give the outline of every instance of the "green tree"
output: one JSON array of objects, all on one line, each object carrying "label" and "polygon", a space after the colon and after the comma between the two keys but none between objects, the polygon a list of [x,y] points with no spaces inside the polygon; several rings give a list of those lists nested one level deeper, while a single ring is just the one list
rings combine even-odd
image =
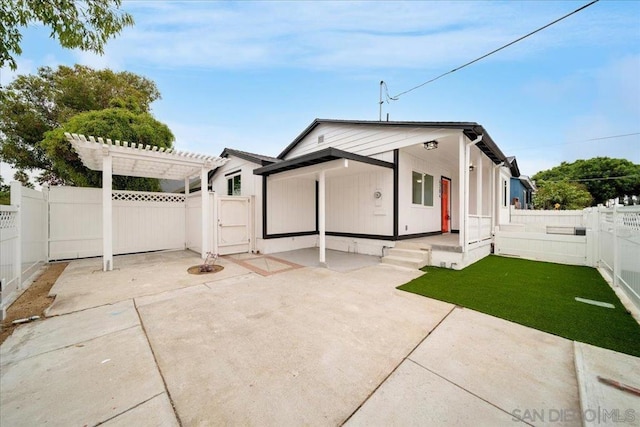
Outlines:
[{"label": "green tree", "polygon": [[[51,172],[59,182],[68,185],[96,187],[101,186],[102,177],[101,172],[89,170],[83,166],[81,161],[64,134],[66,132],[97,136],[134,143],[169,148],[171,147],[174,137],[168,127],[155,119],[147,112],[137,112],[124,108],[110,108],[102,110],[81,113],[73,117],[61,127],[46,133],[44,139],[40,145],[52,162],[50,170],[44,173],[44,178],[53,180],[46,175]],[[118,176],[113,176],[113,188],[125,190],[130,189],[152,191],[159,191],[160,187],[157,179],[152,179]]]},{"label": "green tree", "polygon": [[535,209],[555,209],[557,204],[558,209],[565,210],[582,209],[591,205],[593,199],[591,195],[584,185],[566,181],[551,181],[547,182],[540,182],[538,190],[534,195],[533,200]]},{"label": "green tree", "polygon": [[15,56],[19,56],[22,52],[20,45],[22,38],[21,29],[33,23],[43,24],[51,30],[50,37],[58,39],[62,47],[69,48],[78,48],[82,50],[103,54],[105,45],[108,39],[118,34],[126,27],[134,24],[133,18],[130,14],[120,11],[122,0],[117,0],[0,0],[0,68],[8,64],[14,71],[17,67]]},{"label": "green tree", "polygon": [[19,181],[22,185],[23,186],[29,188],[34,188],[34,185],[31,183],[29,175],[23,170],[17,170],[14,174],[14,180]]},{"label": "green tree", "polygon": [[[53,159],[48,156],[41,144],[45,133],[60,127],[78,113],[117,107],[123,107],[138,113],[150,111],[150,104],[161,97],[154,82],[144,77],[128,72],[114,72],[110,70],[94,70],[85,66],[76,65],[72,67],[61,66],[55,70],[48,67],[41,67],[36,75],[20,75],[0,92],[0,159],[18,169],[46,171],[37,180],[42,183],[59,184],[65,181],[57,176],[53,166]],[[96,134],[96,136],[109,136],[106,134]]]},{"label": "green tree", "polygon": [[4,184],[4,179],[1,174],[0,177],[0,205],[9,205],[10,203],[10,188],[9,186]]},{"label": "green tree", "polygon": [[626,195],[640,195],[640,166],[628,160],[605,157],[596,157],[588,160],[578,160],[572,163],[563,162],[554,168],[536,173],[533,177],[539,187],[544,186],[543,182],[566,180],[582,183],[593,197],[593,204],[604,204],[607,200]]}]

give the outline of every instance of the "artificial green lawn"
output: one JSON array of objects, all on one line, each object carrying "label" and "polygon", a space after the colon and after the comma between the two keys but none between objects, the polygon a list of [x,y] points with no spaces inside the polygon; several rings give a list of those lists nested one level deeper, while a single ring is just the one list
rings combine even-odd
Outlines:
[{"label": "artificial green lawn", "polygon": [[[616,295],[595,268],[572,266],[496,256],[491,255],[460,271],[431,267],[425,268],[426,274],[397,288],[399,289],[459,305],[573,340],[587,343],[640,357],[640,326],[626,310]],[[606,308],[575,301],[576,297],[615,304],[615,309]]]}]

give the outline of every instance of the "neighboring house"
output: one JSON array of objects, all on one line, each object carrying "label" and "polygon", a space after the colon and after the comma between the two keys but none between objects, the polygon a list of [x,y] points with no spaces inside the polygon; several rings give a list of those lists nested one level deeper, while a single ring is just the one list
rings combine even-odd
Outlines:
[{"label": "neighboring house", "polygon": [[534,182],[526,175],[521,175],[515,156],[506,157],[510,168],[511,174],[510,204],[517,209],[533,209],[533,195],[537,190]]},{"label": "neighboring house", "polygon": [[467,122],[389,122],[316,119],[276,158],[226,148],[220,156],[230,160],[212,173],[210,182],[214,191],[221,196],[233,195],[252,197],[253,250],[269,253],[308,247],[320,247],[322,263],[324,248],[368,254],[379,255],[399,241],[414,241],[424,245],[430,236],[449,235],[447,244],[434,246],[432,263],[461,268],[489,254],[493,227],[509,221],[510,168],[504,155],[481,125]]}]

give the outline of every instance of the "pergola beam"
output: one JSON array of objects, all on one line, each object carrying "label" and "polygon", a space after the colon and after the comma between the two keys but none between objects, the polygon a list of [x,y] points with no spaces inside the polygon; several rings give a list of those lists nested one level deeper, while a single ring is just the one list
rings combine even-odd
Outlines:
[{"label": "pergola beam", "polygon": [[[228,159],[206,155],[182,152],[123,141],[99,138],[75,134],[64,133],[86,167],[92,170],[102,171],[103,185],[102,192],[103,200],[103,271],[113,270],[113,216],[112,187],[113,175],[130,176],[163,179],[185,180],[185,195],[188,194],[189,178],[200,173],[202,201],[202,227],[201,244],[203,260],[212,249],[210,244],[211,224],[213,220],[209,207],[208,172],[213,168],[224,165]],[[185,217],[187,200],[185,196]]]}]

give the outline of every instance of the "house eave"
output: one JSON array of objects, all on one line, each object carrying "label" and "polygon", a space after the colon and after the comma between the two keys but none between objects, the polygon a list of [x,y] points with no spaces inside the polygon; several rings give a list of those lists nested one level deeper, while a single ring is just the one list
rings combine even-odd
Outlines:
[{"label": "house eave", "polygon": [[359,155],[330,147],[325,149],[287,160],[258,168],[252,172],[256,175],[267,176],[291,170],[314,165],[340,159],[345,159],[387,168],[395,168],[393,163],[365,156]]},{"label": "house eave", "polygon": [[506,157],[487,132],[482,126],[475,122],[425,122],[403,121],[377,121],[355,120],[323,119],[317,118],[276,157],[282,160],[311,132],[320,124],[345,124],[361,126],[382,126],[403,127],[426,128],[444,129],[461,130],[469,140],[475,140],[481,133],[484,139],[476,145],[480,150],[491,159],[493,163],[498,164],[505,161]]}]

